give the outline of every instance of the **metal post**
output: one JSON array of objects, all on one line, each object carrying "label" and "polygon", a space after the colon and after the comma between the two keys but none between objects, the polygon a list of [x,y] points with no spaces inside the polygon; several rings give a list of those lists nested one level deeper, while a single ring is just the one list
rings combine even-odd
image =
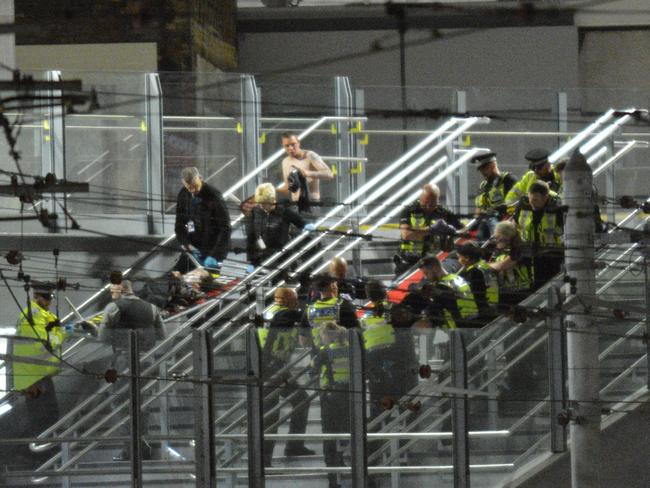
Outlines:
[{"label": "metal post", "polygon": [[247,397],[248,421],[248,486],[252,488],[264,488],[265,484],[263,460],[263,389],[262,374],[261,351],[257,331],[253,326],[248,329],[247,368],[248,372]]},{"label": "metal post", "polygon": [[[644,246],[644,265],[645,287],[645,303],[646,311],[645,315],[646,329],[646,336],[650,338],[650,244],[646,242]],[[647,374],[646,383],[650,390],[650,340],[646,340],[646,360],[647,364],[646,373]]]},{"label": "metal post", "polygon": [[[335,79],[335,115],[342,117],[351,117],[353,114],[353,98],[349,78],[338,75]],[[336,153],[337,157],[349,158],[353,156],[354,141],[353,136],[350,132],[351,124],[349,121],[337,121],[336,148]],[[352,192],[352,169],[353,162],[349,160],[340,162],[336,185],[337,190],[336,201],[340,202],[346,199]]]},{"label": "metal post", "polygon": [[[160,394],[159,398],[160,410],[159,414],[160,426],[160,434],[163,438],[169,436],[170,432],[170,428],[169,415],[170,411],[168,395]],[[167,459],[169,454],[169,441],[165,439],[166,440],[161,440],[161,459]],[[168,378],[167,360],[161,360],[159,367],[159,378]]]},{"label": "metal post", "polygon": [[[558,132],[563,133],[568,132],[568,98],[566,92],[558,92],[557,95],[558,126]],[[566,136],[560,135],[558,136],[557,145],[562,146],[566,140]]]},{"label": "metal post", "polygon": [[546,320],[548,331],[548,361],[549,375],[551,448],[553,452],[566,452],[567,435],[565,426],[560,425],[558,418],[559,413],[566,410],[566,333],[564,327],[564,322],[561,315],[562,310],[561,305],[560,289],[555,286],[548,289],[548,309],[550,313]]},{"label": "metal post", "polygon": [[[164,211],[165,207],[164,188],[164,150],[163,127],[163,107],[161,83],[157,73],[146,73],[145,80],[146,139],[146,172],[147,212],[149,224],[148,234],[164,233]],[[155,221],[155,215],[160,215],[160,228],[156,230]]]},{"label": "metal post", "polygon": [[129,330],[129,349],[130,371],[131,376],[130,381],[130,406],[131,428],[131,444],[130,448],[131,460],[131,480],[133,488],[143,488],[142,480],[141,425],[141,420],[140,413],[141,408],[140,387],[139,347],[137,331]]},{"label": "metal post", "polygon": [[[493,430],[497,430],[498,422],[498,386],[495,381],[491,381],[488,386],[488,392],[489,396],[487,402],[487,408],[489,428]],[[486,360],[487,366],[488,380],[495,376],[498,373],[497,368],[497,354],[495,344],[498,342],[495,340],[491,340]]]},{"label": "metal post", "polygon": [[367,452],[366,394],[365,381],[365,362],[363,345],[361,336],[358,330],[350,329],[349,333],[350,353],[350,402],[351,454],[352,488],[366,488],[368,475]]},{"label": "metal post", "polygon": [[196,382],[194,384],[194,411],[195,449],[195,472],[197,488],[211,488],[216,486],[215,426],[213,402],[213,385],[210,381],[213,375],[213,361],[210,332],[206,330],[194,330],[193,335],[193,363]]},{"label": "metal post", "polygon": [[[242,177],[246,176],[257,168],[261,160],[260,127],[260,116],[261,112],[259,92],[254,77],[249,75],[242,75],[241,80],[241,109],[242,119],[241,158]],[[259,175],[247,182],[243,188],[243,195],[235,195],[235,196],[244,198],[253,194],[258,184],[261,183],[261,175]]]},{"label": "metal post", "polygon": [[[455,176],[458,202],[457,203],[457,212],[462,213],[467,213],[467,206],[469,202],[468,181],[468,169],[467,165],[463,165],[457,169]],[[467,113],[466,92],[461,90],[455,93],[456,112],[462,114]],[[462,136],[458,138],[457,147],[462,147],[463,143]]]},{"label": "metal post", "polygon": [[[469,456],[468,419],[468,400],[467,395],[455,394],[452,400],[453,461],[454,483],[454,488],[470,488]],[[460,331],[451,329],[450,334],[451,371],[451,385],[456,388],[467,389],[468,385],[467,372],[467,366],[464,342]]]},{"label": "metal post", "polygon": [[[46,112],[43,119],[43,133],[41,154],[42,162],[41,174],[53,173],[59,178],[66,178],[65,157],[65,137],[64,114],[63,108],[61,104],[54,101],[61,97],[61,92],[58,90],[49,90],[46,94],[50,100],[47,104]],[[46,71],[47,80],[52,82],[61,81],[61,71]],[[55,213],[60,213],[60,209],[58,209],[54,199],[47,198],[49,201],[49,211]]]},{"label": "metal post", "polygon": [[[358,188],[365,183],[367,169],[364,163],[357,163],[357,169],[352,176],[351,183],[351,192],[356,192]],[[359,116],[363,114],[365,107],[365,94],[363,90],[355,90],[354,106],[355,110],[355,115]],[[356,276],[362,276],[361,250],[361,246],[355,246],[352,251],[353,268],[356,272]],[[368,142],[358,137],[353,137],[354,145],[354,154],[361,159],[365,158],[366,153],[365,149]],[[359,219],[359,216],[356,216],[356,223]]]},{"label": "metal post", "polygon": [[567,316],[567,335],[569,391],[569,405],[572,409],[572,421],[570,425],[572,488],[596,488],[600,486],[600,433],[601,413],[599,401],[599,376],[598,365],[599,339],[598,330],[589,315],[591,309],[586,305],[595,295],[594,236],[592,190],[593,174],[583,155],[577,149],[566,166],[564,180],[564,199],[569,209],[565,227],[565,263],[567,272],[575,284],[577,298],[574,313]]}]

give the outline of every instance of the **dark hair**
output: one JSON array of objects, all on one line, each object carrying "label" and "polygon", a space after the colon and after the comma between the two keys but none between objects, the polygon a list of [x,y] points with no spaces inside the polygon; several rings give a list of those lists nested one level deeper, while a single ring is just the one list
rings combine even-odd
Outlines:
[{"label": "dark hair", "polygon": [[461,255],[473,261],[478,261],[481,257],[481,250],[478,246],[474,241],[467,241],[461,245],[457,246],[456,250],[457,254]]},{"label": "dark hair", "polygon": [[281,143],[283,139],[289,139],[293,137],[297,137],[295,138],[298,139],[298,135],[294,132],[288,131],[284,132],[283,131],[280,135],[280,141]]},{"label": "dark hair", "polygon": [[421,258],[417,264],[419,268],[427,268],[436,267],[441,268],[441,263],[438,257],[432,254],[428,254]]},{"label": "dark hair", "polygon": [[557,173],[564,171],[569,160],[569,158],[563,158],[554,164],[554,168]]},{"label": "dark hair", "polygon": [[379,316],[383,315],[385,311],[383,302],[386,298],[386,291],[385,287],[383,283],[377,280],[371,280],[366,283],[365,288],[366,294],[369,300],[373,302],[374,306],[373,310],[375,316]]},{"label": "dark hair", "polygon": [[329,288],[332,283],[337,281],[335,278],[328,274],[324,273],[318,275],[313,279],[312,283],[315,290],[321,293],[328,292]]},{"label": "dark hair", "polygon": [[530,187],[528,191],[530,193],[534,193],[538,194],[542,196],[547,196],[549,193],[549,187],[547,183],[543,181],[539,180],[533,183]]}]

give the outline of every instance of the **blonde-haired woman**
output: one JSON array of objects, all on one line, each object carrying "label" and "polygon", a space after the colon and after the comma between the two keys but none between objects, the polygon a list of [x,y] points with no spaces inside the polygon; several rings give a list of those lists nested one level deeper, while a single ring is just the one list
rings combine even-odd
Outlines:
[{"label": "blonde-haired woman", "polygon": [[[284,248],[289,240],[290,225],[294,225],[298,229],[310,231],[314,229],[312,224],[307,223],[300,215],[286,206],[278,204],[276,198],[276,190],[271,183],[263,183],[256,188],[255,195],[255,201],[256,205],[246,220],[247,248],[247,258],[253,265],[258,266],[266,259]],[[278,259],[277,264],[282,263]]]},{"label": "blonde-haired woman", "polygon": [[532,282],[532,270],[529,259],[522,257],[522,245],[515,224],[510,221],[502,221],[497,224],[495,229],[494,238],[496,245],[496,249],[489,264],[490,268],[497,273],[499,288],[499,304],[501,308],[507,308],[518,303],[529,295]]}]

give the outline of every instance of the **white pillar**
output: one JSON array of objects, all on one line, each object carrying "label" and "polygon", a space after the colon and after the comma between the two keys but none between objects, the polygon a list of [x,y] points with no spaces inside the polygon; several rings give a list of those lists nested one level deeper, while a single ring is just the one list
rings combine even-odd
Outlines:
[{"label": "white pillar", "polygon": [[[0,63],[15,69],[15,34],[11,33],[12,34],[0,34]],[[15,19],[14,12],[14,0],[0,0],[0,24],[13,24]],[[3,68],[0,71],[0,80],[7,80],[12,78],[12,73]]]},{"label": "white pillar", "polygon": [[[572,488],[598,488],[600,484],[599,468],[601,464],[600,455],[600,422],[601,414],[599,400],[598,330],[589,316],[588,306],[582,305],[588,301],[579,301],[571,310],[576,313],[567,316],[567,344],[569,391],[569,406],[573,408],[573,420],[570,426]],[[566,167],[564,177],[564,202],[569,208],[565,229],[565,260],[567,272],[571,279],[575,279],[576,295],[587,299],[595,297],[594,236],[594,227],[592,193],[593,174],[583,155],[576,150]]]}]

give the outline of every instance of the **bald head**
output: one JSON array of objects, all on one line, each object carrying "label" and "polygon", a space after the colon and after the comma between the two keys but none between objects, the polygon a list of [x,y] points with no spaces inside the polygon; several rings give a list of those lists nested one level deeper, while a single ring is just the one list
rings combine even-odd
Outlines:
[{"label": "bald head", "polygon": [[277,304],[285,306],[291,309],[297,308],[298,304],[298,297],[296,292],[293,288],[283,287],[278,287],[275,292],[274,299]]},{"label": "bald head", "polygon": [[440,191],[439,187],[435,184],[427,184],[422,187],[422,191],[419,200],[421,206],[426,210],[430,210],[435,208],[439,204]]},{"label": "bald head", "polygon": [[338,279],[342,279],[346,278],[348,270],[348,265],[346,261],[343,257],[337,256],[339,257],[334,257],[330,263],[328,268],[330,275]]}]

